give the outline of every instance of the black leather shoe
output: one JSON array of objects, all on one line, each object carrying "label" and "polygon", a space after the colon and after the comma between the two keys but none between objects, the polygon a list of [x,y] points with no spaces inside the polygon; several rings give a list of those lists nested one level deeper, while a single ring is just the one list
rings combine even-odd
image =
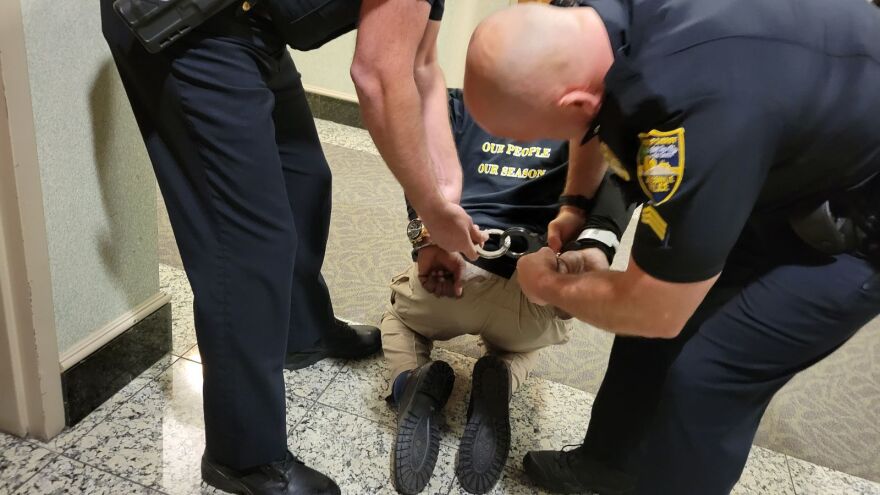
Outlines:
[{"label": "black leather shoe", "polygon": [[437,460],[440,444],[438,414],[447,401],[453,387],[455,376],[451,367],[444,361],[434,361],[417,368],[410,376],[399,404],[398,427],[392,451],[391,466],[392,482],[398,492],[409,495],[420,493],[428,484]]},{"label": "black leather shoe", "polygon": [[596,493],[603,495],[629,495],[635,492],[635,478],[622,472],[610,468],[586,456],[581,448],[567,451],[531,451],[524,458],[524,469],[529,478],[537,485],[552,492],[565,494]]},{"label": "black leather shoe", "polygon": [[511,378],[509,368],[505,362],[496,356],[488,355],[478,360],[474,367],[471,394],[468,410],[468,420],[460,443],[456,467],[456,474],[460,484],[468,493],[481,494],[489,492],[497,483],[504,467],[509,453],[511,434],[510,430],[509,403],[511,392]]},{"label": "black leather shoe", "polygon": [[307,466],[289,452],[285,460],[242,471],[235,470],[221,465],[208,458],[206,454],[202,457],[201,467],[202,479],[206,484],[229,493],[247,495],[341,495],[340,489],[334,481],[325,475]]},{"label": "black leather shoe", "polygon": [[357,359],[371,356],[381,350],[381,337],[379,329],[373,326],[363,325],[352,325],[338,319],[335,319],[331,329],[326,332],[320,344],[316,348],[305,351],[287,353],[285,367],[289,370],[301,369],[316,363],[325,358]]}]

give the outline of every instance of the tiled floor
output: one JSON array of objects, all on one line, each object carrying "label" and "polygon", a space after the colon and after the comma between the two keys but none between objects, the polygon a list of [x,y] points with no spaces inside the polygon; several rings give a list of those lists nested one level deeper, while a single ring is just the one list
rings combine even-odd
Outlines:
[{"label": "tiled floor", "polygon": [[[191,295],[181,270],[163,265],[161,272],[163,286],[175,299],[175,350],[78,425],[47,444],[0,435],[0,494],[82,493],[87,494],[175,494],[215,493],[200,484],[198,462],[204,445],[201,398],[201,372],[192,324]],[[286,372],[289,446],[309,464],[333,476],[346,494],[394,493],[389,481],[388,465],[395,418],[381,399],[385,383],[383,364],[379,358],[358,362],[325,361],[300,372]],[[593,397],[584,391],[541,379],[531,379],[518,393],[512,403],[513,444],[509,466],[494,493],[517,494],[543,493],[530,485],[519,468],[526,450],[559,447],[580,441]],[[880,494],[880,485],[755,447],[735,494]],[[451,363],[458,378],[447,411],[440,456],[434,477],[425,494],[463,494],[454,478],[453,469],[458,437],[462,430],[473,359],[444,350],[436,350],[437,356]]]}]

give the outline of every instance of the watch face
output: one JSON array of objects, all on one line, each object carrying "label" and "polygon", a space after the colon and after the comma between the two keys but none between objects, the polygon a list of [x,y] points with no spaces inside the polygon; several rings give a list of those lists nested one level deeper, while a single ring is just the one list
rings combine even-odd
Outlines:
[{"label": "watch face", "polygon": [[422,232],[423,223],[419,219],[415,219],[410,221],[407,227],[407,235],[410,241],[414,241],[419,238]]}]

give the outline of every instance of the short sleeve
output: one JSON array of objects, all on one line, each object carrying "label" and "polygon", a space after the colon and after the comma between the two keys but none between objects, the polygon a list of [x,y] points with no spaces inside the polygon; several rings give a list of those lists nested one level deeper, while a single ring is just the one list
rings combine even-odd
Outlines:
[{"label": "short sleeve", "polygon": [[463,125],[466,110],[464,104],[462,89],[453,88],[447,89],[448,99],[448,107],[450,119],[450,123],[453,134],[457,136],[461,132]]},{"label": "short sleeve", "polygon": [[429,14],[429,19],[433,21],[441,21],[444,13],[445,5],[445,0],[427,0],[432,5],[431,10]]},{"label": "short sleeve", "polygon": [[747,112],[756,105],[711,102],[700,105],[701,109],[686,113],[679,128],[648,131],[639,135],[640,145],[637,160],[637,178],[639,186],[646,197],[634,241],[632,256],[637,265],[651,276],[666,281],[684,283],[706,280],[720,273],[749,216],[763,187],[772,157],[772,148],[775,138],[762,125],[761,118],[752,118]]}]

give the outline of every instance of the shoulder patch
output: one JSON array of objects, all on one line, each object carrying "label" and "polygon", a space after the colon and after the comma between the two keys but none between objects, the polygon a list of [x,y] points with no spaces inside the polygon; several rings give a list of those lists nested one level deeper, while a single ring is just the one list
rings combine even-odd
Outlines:
[{"label": "shoulder patch", "polygon": [[641,188],[654,205],[659,205],[672,198],[680,186],[683,178],[685,163],[685,134],[684,127],[669,131],[662,131],[652,130],[647,133],[639,133],[640,144],[637,160],[637,177]]}]

